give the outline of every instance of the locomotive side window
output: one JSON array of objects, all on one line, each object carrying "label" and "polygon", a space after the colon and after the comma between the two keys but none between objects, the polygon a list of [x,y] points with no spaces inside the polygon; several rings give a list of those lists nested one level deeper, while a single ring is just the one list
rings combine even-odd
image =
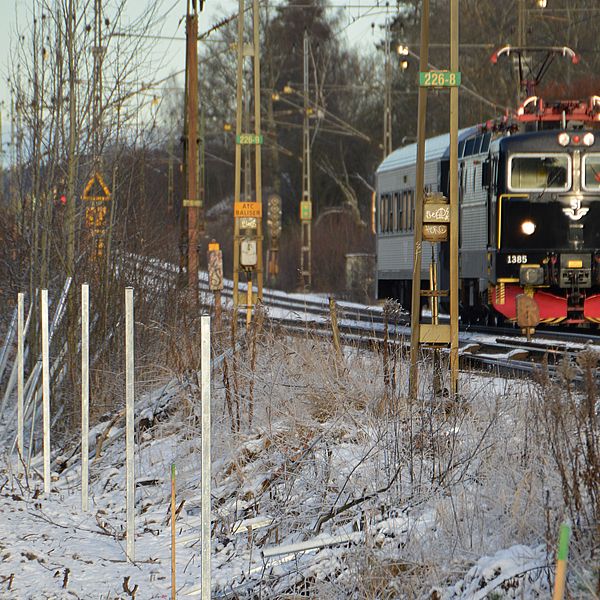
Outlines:
[{"label": "locomotive side window", "polygon": [[583,157],[583,165],[582,169],[584,173],[584,179],[583,177],[584,184],[583,186],[585,190],[600,190],[600,154],[588,154]]},{"label": "locomotive side window", "polygon": [[491,138],[491,133],[487,133],[483,136],[482,143],[480,150],[481,153],[486,153],[490,150],[489,149]]},{"label": "locomotive side window", "polygon": [[465,144],[464,154],[465,158],[466,156],[470,156],[475,153],[474,152],[475,143],[476,139],[474,138],[470,138],[472,139],[467,140]]},{"label": "locomotive side window", "polygon": [[511,156],[509,160],[509,189],[513,191],[565,191],[571,187],[571,157],[567,154],[549,153],[545,154],[521,154]]}]

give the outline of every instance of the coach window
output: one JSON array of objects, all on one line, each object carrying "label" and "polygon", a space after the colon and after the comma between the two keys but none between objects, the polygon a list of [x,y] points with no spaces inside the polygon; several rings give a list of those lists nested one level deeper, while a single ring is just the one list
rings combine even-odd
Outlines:
[{"label": "coach window", "polygon": [[385,218],[385,231],[387,234],[391,230],[392,202],[392,194],[386,194],[385,199],[385,209],[386,213]]},{"label": "coach window", "polygon": [[380,196],[379,205],[379,229],[380,233],[386,232],[385,231],[386,206],[385,198],[386,198],[385,194]]},{"label": "coach window", "polygon": [[394,227],[394,231],[401,231],[402,209],[402,192],[398,192],[394,194],[394,198],[396,210],[396,215]]},{"label": "coach window", "polygon": [[571,188],[571,158],[569,154],[548,153],[546,154],[519,154],[511,156],[509,160],[509,190],[514,191],[564,191]]},{"label": "coach window", "polygon": [[393,232],[394,228],[394,194],[390,194],[388,198],[388,224],[387,222],[388,227],[387,232]]},{"label": "coach window", "polygon": [[407,193],[405,189],[403,192],[401,192],[400,200],[402,208],[400,223],[400,231],[406,231],[407,227],[406,226],[407,209],[406,202]]},{"label": "coach window", "polygon": [[600,190],[600,154],[588,154],[583,157],[584,184],[583,186],[585,190],[594,191]]}]

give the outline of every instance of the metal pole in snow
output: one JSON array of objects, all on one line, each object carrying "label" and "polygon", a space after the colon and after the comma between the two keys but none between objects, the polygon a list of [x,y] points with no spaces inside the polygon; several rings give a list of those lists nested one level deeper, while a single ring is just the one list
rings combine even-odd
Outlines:
[{"label": "metal pole in snow", "polygon": [[82,490],[81,495],[82,511],[88,512],[88,495],[89,451],[88,443],[89,431],[89,284],[83,283],[81,289],[81,331],[82,335],[81,350],[81,413],[82,417],[81,430],[82,466],[81,472],[82,480]]},{"label": "metal pole in snow", "polygon": [[49,496],[50,490],[50,391],[49,354],[48,310],[48,289],[41,289],[41,311],[42,363],[42,392],[43,414],[43,463],[44,493]]},{"label": "metal pole in snow", "polygon": [[552,600],[563,600],[566,586],[568,552],[571,532],[571,527],[569,523],[565,522],[561,524],[559,538],[559,544],[556,569],[555,582]]},{"label": "metal pole in snow", "polygon": [[[24,400],[24,293],[18,293],[18,302],[17,311],[18,315],[17,322],[17,447],[19,458],[19,465],[24,464],[24,418],[23,414]],[[19,471],[21,470],[21,466],[19,466]]]},{"label": "metal pole in snow", "polygon": [[210,600],[211,596],[211,436],[211,416],[210,412],[211,392],[210,387],[211,383],[210,346],[210,316],[201,316],[201,397],[202,415],[201,430],[202,446],[201,469],[201,591],[201,600]]},{"label": "metal pole in snow", "polygon": [[175,464],[172,464],[171,469],[171,600],[176,600],[176,468]]},{"label": "metal pole in snow", "polygon": [[134,518],[135,493],[134,474],[134,324],[133,301],[133,288],[127,287],[125,291],[125,333],[126,375],[126,516],[127,521],[126,534],[126,551],[127,557],[130,562],[135,561],[134,544],[135,527]]}]

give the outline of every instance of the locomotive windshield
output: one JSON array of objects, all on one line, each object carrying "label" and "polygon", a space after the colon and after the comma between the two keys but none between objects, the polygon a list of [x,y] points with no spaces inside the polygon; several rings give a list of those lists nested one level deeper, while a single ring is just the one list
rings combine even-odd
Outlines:
[{"label": "locomotive windshield", "polygon": [[586,154],[583,159],[584,181],[584,189],[589,190],[600,190],[600,154]]},{"label": "locomotive windshield", "polygon": [[509,164],[510,182],[509,186],[512,191],[564,191],[570,188],[571,183],[570,154],[547,154],[525,154],[513,155],[510,159]]}]

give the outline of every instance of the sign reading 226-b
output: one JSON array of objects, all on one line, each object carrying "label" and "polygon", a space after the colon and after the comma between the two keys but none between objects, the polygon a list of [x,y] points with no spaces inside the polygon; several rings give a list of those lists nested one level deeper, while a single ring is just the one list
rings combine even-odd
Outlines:
[{"label": "sign reading 226-b", "polygon": [[514,254],[511,254],[507,255],[507,264],[525,264],[529,261],[527,255]]}]

